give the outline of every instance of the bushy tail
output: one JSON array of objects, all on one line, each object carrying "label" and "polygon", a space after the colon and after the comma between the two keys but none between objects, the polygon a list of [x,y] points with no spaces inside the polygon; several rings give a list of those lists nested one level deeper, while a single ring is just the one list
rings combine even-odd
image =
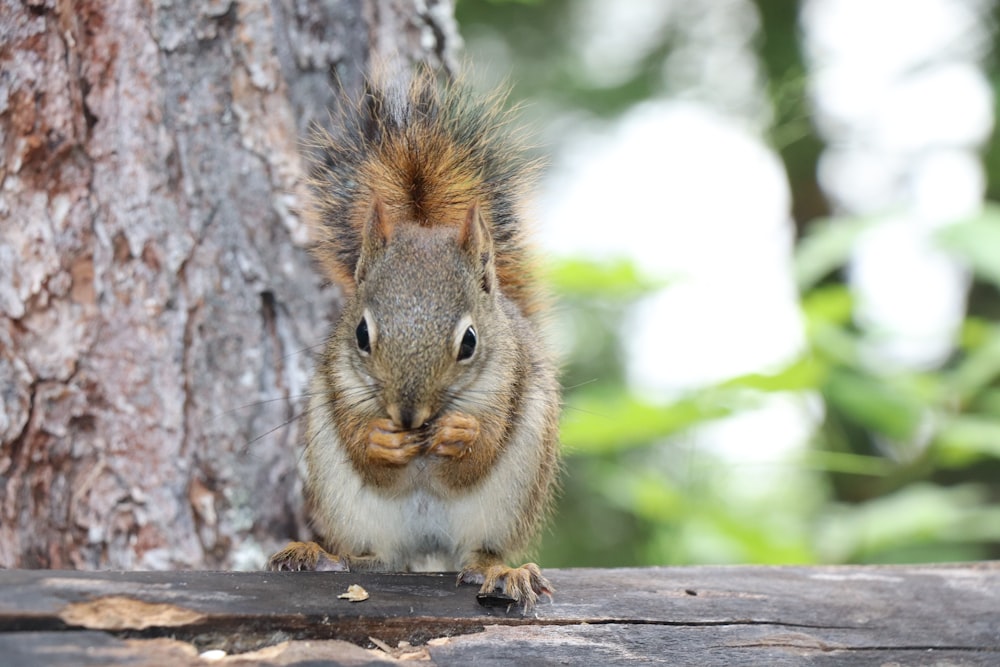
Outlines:
[{"label": "bushy tail", "polygon": [[371,80],[358,103],[346,103],[334,119],[334,133],[317,130],[312,143],[315,159],[311,183],[314,199],[312,212],[317,233],[316,254],[329,276],[349,289],[354,287],[354,270],[360,254],[362,230],[376,198],[394,222],[413,222],[426,226],[462,225],[470,205],[478,201],[486,223],[490,224],[496,251],[496,265],[501,289],[528,314],[537,308],[520,207],[534,172],[534,164],[525,158],[521,139],[512,126],[511,112],[504,110],[505,94],[477,95],[460,82],[439,83],[432,71],[424,67],[414,73],[407,86]]}]

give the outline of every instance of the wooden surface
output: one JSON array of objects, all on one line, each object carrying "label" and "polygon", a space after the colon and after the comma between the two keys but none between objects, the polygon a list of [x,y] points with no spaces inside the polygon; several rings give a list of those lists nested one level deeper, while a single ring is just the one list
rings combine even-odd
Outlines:
[{"label": "wooden surface", "polygon": [[[499,665],[503,664],[840,665],[1000,665],[1000,562],[957,565],[860,567],[703,567],[546,571],[557,590],[554,603],[542,603],[530,617],[502,607],[485,607],[476,602],[475,587],[456,587],[451,575],[368,575],[348,573],[116,572],[0,570],[0,665],[187,665],[232,664],[313,665],[330,664]],[[354,603],[336,598],[355,582],[371,593],[367,601]]]}]

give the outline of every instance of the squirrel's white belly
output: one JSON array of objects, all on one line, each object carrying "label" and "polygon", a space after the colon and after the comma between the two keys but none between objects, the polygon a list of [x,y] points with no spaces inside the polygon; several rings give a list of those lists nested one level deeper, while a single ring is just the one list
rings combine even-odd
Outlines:
[{"label": "squirrel's white belly", "polygon": [[[424,461],[411,461],[412,484],[404,491],[393,494],[364,483],[341,446],[331,420],[317,419],[312,437],[327,444],[310,451],[314,499],[327,523],[326,528],[336,547],[348,555],[374,556],[392,571],[455,571],[465,567],[475,551],[507,543],[517,530],[517,501],[527,496],[532,473],[540,464],[541,451],[533,439],[539,430],[534,422],[542,420],[546,401],[527,400],[519,423],[512,432],[504,452],[495,463],[490,473],[475,486],[463,492],[436,492],[432,487],[433,472],[423,468]],[[314,409],[329,410],[325,404],[319,404]]]},{"label": "squirrel's white belly", "polygon": [[[461,499],[451,499],[446,502],[422,489],[414,490],[400,496],[388,497],[376,489],[362,486],[359,490],[358,502],[344,514],[344,518],[360,530],[351,530],[349,548],[357,553],[371,553],[394,570],[423,571],[455,571],[462,568],[464,559],[479,545],[486,541],[489,522],[463,522],[456,510],[469,503],[480,503],[479,494],[474,492]],[[364,515],[351,516],[353,510],[360,510]]]},{"label": "squirrel's white belly", "polygon": [[[365,484],[339,447],[326,449],[325,461],[315,473],[328,479],[319,487],[325,490],[315,500],[327,508],[321,514],[332,519],[331,531],[336,537],[336,543],[349,554],[375,556],[391,571],[456,571],[461,569],[472,552],[491,542],[491,537],[508,529],[504,524],[504,516],[490,500],[491,479],[466,493],[444,499],[418,485],[402,493],[390,495],[383,490]],[[419,472],[418,478],[429,473]]]}]

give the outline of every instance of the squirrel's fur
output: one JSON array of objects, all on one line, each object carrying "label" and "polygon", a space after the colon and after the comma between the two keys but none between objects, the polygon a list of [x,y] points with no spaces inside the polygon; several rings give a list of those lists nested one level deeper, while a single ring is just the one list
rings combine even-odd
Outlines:
[{"label": "squirrel's fur", "polygon": [[316,195],[311,213],[318,223],[315,253],[328,276],[349,291],[354,287],[354,273],[360,252],[362,231],[374,200],[381,201],[391,220],[409,220],[425,226],[459,226],[471,204],[479,202],[496,248],[498,278],[503,291],[520,305],[525,315],[531,315],[545,305],[537,290],[526,237],[521,201],[538,165],[525,157],[521,134],[513,126],[512,112],[505,109],[503,91],[477,95],[459,79],[440,84],[431,69],[422,66],[406,84],[371,81],[359,101],[346,102],[332,115],[336,136],[319,128],[312,139],[316,168],[309,182]]},{"label": "squirrel's fur", "polygon": [[330,277],[345,287],[346,301],[313,379],[307,429],[307,489],[314,525],[328,550],[311,543],[294,543],[271,558],[271,569],[461,570],[460,581],[478,583],[485,595],[498,588],[527,609],[552,588],[534,563],[511,569],[504,562],[524,549],[536,533],[550,505],[558,463],[559,390],[553,358],[539,329],[544,302],[537,293],[520,210],[531,165],[523,157],[498,96],[478,97],[457,83],[440,84],[424,69],[405,88],[371,84],[361,102],[339,115],[337,137],[323,132],[316,137],[313,221],[318,230],[316,256]]}]

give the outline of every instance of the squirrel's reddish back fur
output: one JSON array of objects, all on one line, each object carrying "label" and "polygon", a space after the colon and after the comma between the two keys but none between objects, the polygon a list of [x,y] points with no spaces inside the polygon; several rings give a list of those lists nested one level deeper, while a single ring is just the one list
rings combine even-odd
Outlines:
[{"label": "squirrel's reddish back fur", "polygon": [[425,68],[414,73],[407,86],[370,80],[359,102],[345,105],[335,119],[334,134],[319,129],[313,137],[315,167],[310,182],[314,193],[311,213],[316,231],[316,256],[329,277],[351,291],[354,287],[354,273],[361,250],[362,232],[376,202],[381,202],[391,224],[412,223],[428,226],[462,226],[471,206],[477,203],[493,237],[498,280],[503,293],[518,304],[524,315],[535,315],[540,306],[532,274],[533,265],[525,244],[525,224],[520,209],[532,171],[501,95],[476,95],[460,82],[439,83],[434,73]]}]

